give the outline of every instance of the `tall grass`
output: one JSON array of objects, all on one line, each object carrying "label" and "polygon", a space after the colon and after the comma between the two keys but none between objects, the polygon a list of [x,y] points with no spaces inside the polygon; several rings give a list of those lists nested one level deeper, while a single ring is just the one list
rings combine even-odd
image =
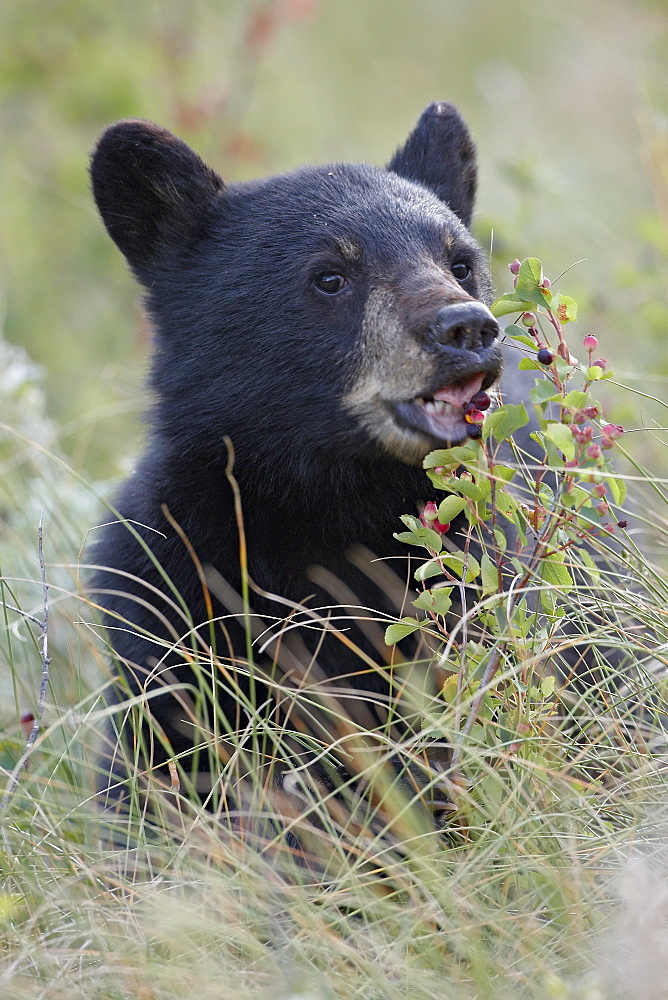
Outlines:
[{"label": "tall grass", "polygon": [[[4,514],[1,757],[5,781],[0,852],[0,989],[7,998],[314,998],[539,998],[662,997],[667,974],[665,924],[667,708],[668,582],[659,562],[668,532],[665,483],[637,469],[628,475],[625,507],[634,523],[620,545],[602,544],[596,574],[574,579],[567,598],[569,622],[555,625],[539,599],[520,668],[504,659],[476,711],[476,638],[469,635],[470,661],[456,696],[445,659],[443,696],[426,696],[420,671],[411,674],[402,696],[423,725],[399,741],[389,732],[375,738],[343,717],[315,683],[296,689],[275,673],[274,692],[296,704],[292,720],[324,711],[355,779],[334,792],[295,772],[278,792],[272,775],[284,766],[286,744],[298,738],[325,755],[324,743],[245,705],[247,728],[227,733],[215,710],[215,685],[231,675],[232,664],[186,642],[184,649],[198,668],[199,688],[184,692],[184,708],[200,726],[199,754],[208,755],[219,779],[204,807],[192,796],[189,759],[174,760],[167,783],[140,771],[130,749],[133,795],[128,813],[116,816],[94,802],[101,736],[111,717],[105,696],[111,679],[107,649],[80,581],[81,549],[98,503],[98,487],[83,485],[59,454],[56,427],[45,417],[38,373],[20,352],[5,346],[3,409],[12,425],[1,437]],[[35,714],[43,657],[39,627],[44,611],[36,529],[43,509],[45,573],[49,589],[49,690],[39,735],[24,769],[16,772],[31,724],[21,713]],[[552,665],[574,645],[590,647],[590,672],[569,685]],[[129,695],[114,724],[135,727],[148,708],[140,696]],[[429,762],[430,746],[457,746],[457,769]],[[510,619],[496,623],[495,646],[518,644]],[[421,780],[399,782],[388,761],[399,757]],[[442,832],[425,821],[423,800],[441,809]],[[635,544],[647,524],[653,543]],[[486,597],[472,603],[484,615]]]}]

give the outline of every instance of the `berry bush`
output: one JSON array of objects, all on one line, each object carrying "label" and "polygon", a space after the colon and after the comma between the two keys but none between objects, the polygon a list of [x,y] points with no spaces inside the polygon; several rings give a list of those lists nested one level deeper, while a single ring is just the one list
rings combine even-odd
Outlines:
[{"label": "berry bush", "polygon": [[[492,410],[488,393],[478,393],[465,408],[470,440],[457,446],[433,451],[423,460],[427,476],[445,498],[425,505],[420,516],[405,515],[399,539],[426,552],[413,574],[421,591],[413,602],[417,613],[388,625],[385,641],[392,644],[419,630],[440,669],[442,695],[452,708],[457,736],[454,764],[460,765],[463,741],[473,739],[511,755],[546,756],[546,743],[536,739],[556,730],[556,718],[563,718],[563,705],[582,686],[598,686],[606,702],[630,682],[632,654],[619,652],[619,635],[634,635],[630,594],[639,581],[628,582],[637,550],[627,530],[625,482],[612,465],[624,428],[606,420],[597,390],[613,375],[604,359],[594,359],[599,339],[589,332],[581,342],[582,350],[570,347],[564,331],[577,320],[577,303],[568,295],[554,291],[537,258],[510,263],[515,288],[492,303],[496,317],[516,316],[504,334],[520,351],[519,370],[537,372],[529,403],[502,403]],[[608,600],[611,589],[624,596],[622,612]]]}]

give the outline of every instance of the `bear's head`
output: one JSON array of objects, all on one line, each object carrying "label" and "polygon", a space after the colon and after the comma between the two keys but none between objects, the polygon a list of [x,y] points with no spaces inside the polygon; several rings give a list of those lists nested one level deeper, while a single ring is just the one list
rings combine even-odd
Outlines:
[{"label": "bear's head", "polygon": [[91,171],[95,197],[106,227],[145,289],[157,339],[151,387],[156,391],[155,431],[180,448],[212,457],[225,454],[224,436],[232,438],[237,455],[252,454],[254,463],[286,461],[345,462],[382,456],[415,466],[432,447],[462,440],[467,434],[462,406],[499,377],[501,364],[497,324],[486,305],[492,293],[485,257],[469,231],[476,188],[475,150],[467,128],[452,104],[431,104],[386,169],[346,164],[303,168],[292,173],[252,182],[226,185],[187,145],[162,128],[144,121],[123,121],[107,129],[94,152]]}]

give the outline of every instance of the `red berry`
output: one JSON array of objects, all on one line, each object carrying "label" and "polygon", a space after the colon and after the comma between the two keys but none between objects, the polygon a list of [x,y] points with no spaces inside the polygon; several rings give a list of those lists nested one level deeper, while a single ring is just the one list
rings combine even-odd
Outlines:
[{"label": "red berry", "polygon": [[599,411],[598,406],[592,405],[584,408],[584,411],[583,411],[588,418],[594,418],[599,415]]},{"label": "red berry", "polygon": [[601,368],[604,372],[607,365],[607,360],[602,358],[593,361],[591,365]]},{"label": "red berry", "polygon": [[550,289],[551,287],[551,281],[548,277],[544,277],[540,285],[541,288],[546,289]]},{"label": "red berry", "polygon": [[450,523],[442,523],[436,519],[431,525],[433,529],[442,534],[448,532],[450,528]]},{"label": "red berry", "polygon": [[472,409],[465,413],[465,421],[470,424],[482,424],[485,418],[483,413],[477,409]]},{"label": "red berry", "polygon": [[606,424],[602,429],[602,433],[612,439],[620,438],[624,433],[624,429],[622,425]]},{"label": "red berry", "polygon": [[474,439],[478,439],[482,437],[482,428],[479,424],[467,423],[467,431],[468,437]]},{"label": "red berry", "polygon": [[481,390],[472,397],[470,404],[474,408],[482,411],[488,409],[491,403],[491,400],[487,392]]},{"label": "red berry", "polygon": [[508,265],[510,271],[513,275],[517,275],[519,272],[521,264],[517,257],[512,263]]},{"label": "red berry", "polygon": [[435,502],[431,501],[425,503],[422,513],[422,519],[427,522],[434,522],[437,518],[437,506]]},{"label": "red berry", "polygon": [[599,458],[601,454],[601,450],[598,444],[593,443],[586,450],[586,454],[588,458],[595,459]]},{"label": "red berry", "polygon": [[533,327],[536,321],[536,316],[533,312],[527,311],[522,316],[522,322],[525,327],[529,328]]},{"label": "red berry", "polygon": [[545,366],[551,365],[553,361],[553,352],[546,348],[541,348],[537,354],[537,359],[539,363]]},{"label": "red berry", "polygon": [[593,335],[586,335],[583,340],[583,346],[588,350],[595,350],[598,346],[598,339]]}]

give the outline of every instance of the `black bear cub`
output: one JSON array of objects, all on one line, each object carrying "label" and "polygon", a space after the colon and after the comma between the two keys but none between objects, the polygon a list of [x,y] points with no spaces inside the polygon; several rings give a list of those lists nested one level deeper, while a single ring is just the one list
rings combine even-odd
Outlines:
[{"label": "black bear cub", "polygon": [[91,160],[92,187],[102,219],[144,290],[156,341],[150,379],[154,402],[146,451],[114,504],[120,518],[99,530],[92,586],[122,672],[117,701],[143,695],[154,722],[110,751],[108,795],[121,802],[126,754],[153,788],[170,783],[166,763],[175,760],[203,796],[210,795],[225,767],[257,710],[284,735],[297,733],[293,746],[325,749],[346,732],[346,718],[369,730],[401,717],[392,702],[415,666],[384,645],[377,612],[397,613],[393,569],[408,579],[406,547],[393,539],[400,517],[433,497],[420,462],[431,449],[466,438],[463,407],[476,393],[495,384],[501,370],[497,323],[487,307],[491,294],[487,261],[469,230],[476,187],[475,149],[468,130],[452,104],[433,103],[386,168],[336,163],[246,183],[227,184],[178,138],[148,121],[121,121],[104,132]]}]

